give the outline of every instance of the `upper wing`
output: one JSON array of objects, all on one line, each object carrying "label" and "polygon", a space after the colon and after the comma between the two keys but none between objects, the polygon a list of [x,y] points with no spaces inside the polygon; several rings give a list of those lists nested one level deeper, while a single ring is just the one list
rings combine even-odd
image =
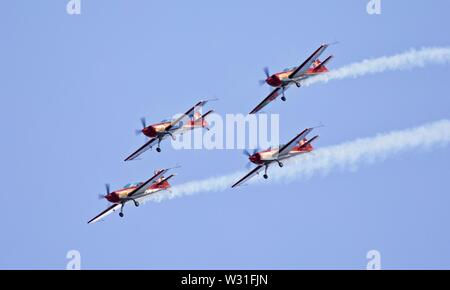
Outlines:
[{"label": "upper wing", "polygon": [[102,219],[118,209],[118,208],[122,206],[119,204],[114,204],[89,221],[88,220],[88,224],[94,223],[101,220]]},{"label": "upper wing", "polygon": [[170,130],[170,129],[178,124],[184,120],[184,119],[193,117],[194,113],[197,111],[206,104],[206,103],[211,100],[202,100],[204,101],[200,101],[183,114],[179,117],[171,122],[171,123],[166,129],[166,130]]},{"label": "upper wing", "polygon": [[322,45],[308,58],[298,67],[289,75],[289,78],[294,79],[306,73],[307,71],[326,49],[329,45],[330,44],[326,44]]},{"label": "upper wing", "polygon": [[145,193],[147,186],[152,182],[156,180],[160,177],[166,173],[170,170],[170,168],[168,169],[163,169],[156,172],[154,176],[153,176],[142,184],[129,194],[128,193],[128,197],[134,196],[135,195],[139,195]]},{"label": "upper wing", "polygon": [[232,185],[232,189],[233,188],[240,185],[244,183],[260,172],[263,168],[264,167],[263,165],[259,165],[251,171],[241,179],[239,181]]},{"label": "upper wing", "polygon": [[[277,88],[271,92],[267,97],[250,112],[250,114],[254,114],[258,112],[271,102],[275,100],[278,96],[282,95],[283,91],[283,88]],[[285,91],[290,87],[288,86],[284,88]]]},{"label": "upper wing", "polygon": [[305,138],[314,128],[308,128],[304,130],[290,141],[279,149],[278,156],[283,155],[288,153],[296,146],[298,142]]},{"label": "upper wing", "polygon": [[126,161],[133,160],[149,149],[156,143],[158,139],[156,138],[152,138],[142,146],[129,156],[124,160]]},{"label": "upper wing", "polygon": [[[136,200],[139,200],[153,193],[147,193],[145,189],[144,191],[141,191],[141,193],[133,195]],[[162,183],[167,181],[173,177],[175,176],[175,174],[171,174],[171,175],[165,178],[164,178],[157,183],[157,185],[163,184]]]}]

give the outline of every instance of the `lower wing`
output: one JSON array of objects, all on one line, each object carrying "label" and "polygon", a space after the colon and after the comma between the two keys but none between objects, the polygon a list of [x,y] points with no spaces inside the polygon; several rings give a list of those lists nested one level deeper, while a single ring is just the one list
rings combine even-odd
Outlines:
[{"label": "lower wing", "polygon": [[243,184],[247,181],[251,179],[254,176],[258,174],[262,170],[264,166],[263,165],[259,165],[251,171],[241,179],[239,181],[232,185],[232,188],[239,186]]},{"label": "lower wing", "polygon": [[143,153],[149,149],[156,143],[158,139],[157,138],[153,138],[151,139],[137,150],[125,159],[125,161],[128,161],[133,160],[140,156]]},{"label": "lower wing", "polygon": [[[271,102],[273,101],[279,96],[283,94],[283,88],[276,88],[276,89],[271,92],[267,97],[250,112],[250,114],[254,114],[260,111],[267,105]],[[286,86],[285,88],[284,86],[284,91],[286,91],[289,87],[290,86]]]},{"label": "lower wing", "polygon": [[122,206],[119,204],[114,204],[105,210],[95,217],[91,219],[88,223],[89,224],[97,222],[101,220],[115,211]]}]

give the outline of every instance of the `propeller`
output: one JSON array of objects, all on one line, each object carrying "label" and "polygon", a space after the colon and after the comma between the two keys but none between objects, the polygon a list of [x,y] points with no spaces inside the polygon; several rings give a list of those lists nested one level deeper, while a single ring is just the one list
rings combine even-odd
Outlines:
[{"label": "propeller", "polygon": [[99,199],[107,198],[105,197],[110,194],[110,185],[108,182],[106,185],[105,183],[106,195],[102,195],[100,194],[98,195]]},{"label": "propeller", "polygon": [[259,81],[259,83],[261,86],[265,84],[266,82],[267,81],[265,80],[270,77],[270,72],[268,67],[264,67],[263,70],[265,74],[266,78],[266,79],[262,80]]},{"label": "propeller", "polygon": [[[145,117],[143,117],[139,120],[141,121],[141,126],[142,124],[143,129],[147,127],[146,125],[146,121]],[[138,135],[142,134],[142,130],[136,129],[135,132],[136,135]]]},{"label": "propeller", "polygon": [[253,155],[258,152],[258,149],[254,149],[253,151],[248,151],[250,150],[246,149],[244,151],[243,149],[243,154],[249,157]]},{"label": "propeller", "polygon": [[[256,147],[254,150],[250,151],[247,149],[243,150],[243,154],[247,156],[248,157],[249,157],[257,153],[258,151],[258,150]],[[249,160],[246,164],[246,169],[248,169],[249,170],[252,166],[252,162],[250,161]]]},{"label": "propeller", "polygon": [[264,67],[263,70],[267,78],[271,77],[270,76],[269,68],[268,67]]}]

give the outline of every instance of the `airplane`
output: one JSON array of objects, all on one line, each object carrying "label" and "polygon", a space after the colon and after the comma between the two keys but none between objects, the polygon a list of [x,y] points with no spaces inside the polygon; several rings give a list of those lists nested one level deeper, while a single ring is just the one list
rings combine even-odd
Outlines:
[{"label": "airplane", "polygon": [[283,167],[283,163],[280,161],[286,159],[313,151],[312,142],[320,137],[317,135],[308,140],[306,137],[314,128],[307,128],[300,133],[291,140],[288,143],[277,148],[270,148],[264,151],[258,152],[256,151],[252,153],[245,151],[244,152],[248,157],[251,163],[258,165],[246,175],[234,184],[233,183],[232,188],[243,184],[259,173],[264,169],[264,179],[268,179],[267,169],[273,163],[277,163],[279,167]]},{"label": "airplane", "polygon": [[167,190],[171,187],[168,180],[172,178],[175,174],[165,177],[163,176],[172,168],[156,170],[154,174],[151,178],[144,182],[130,183],[126,185],[122,188],[111,192],[109,184],[106,184],[106,195],[101,195],[98,197],[103,198],[112,203],[112,205],[89,221],[88,224],[97,222],[114,212],[120,208],[119,216],[124,217],[123,210],[124,206],[129,202],[133,202],[136,207],[140,205],[139,201],[152,194],[154,194],[160,191]]},{"label": "airplane", "polygon": [[283,71],[270,75],[269,68],[263,68],[267,79],[259,81],[261,85],[265,83],[275,88],[267,97],[250,112],[250,114],[254,114],[260,111],[271,102],[275,100],[278,96],[282,95],[281,100],[286,102],[285,92],[290,86],[294,84],[298,87],[300,87],[303,81],[311,77],[325,73],[329,71],[326,65],[333,57],[332,55],[328,57],[322,62],[318,59],[321,55],[331,44],[323,44],[299,66],[287,69]]},{"label": "airplane", "polygon": [[[174,141],[176,135],[198,128],[204,128],[208,129],[208,124],[205,118],[214,111],[211,110],[201,116],[199,111],[206,103],[213,100],[203,100],[205,101],[200,101],[179,117],[172,120],[164,120],[159,123],[147,126],[145,118],[141,118],[143,129],[135,131],[138,134],[143,134],[150,139],[143,145],[124,160],[127,161],[133,160],[149,149],[150,149],[157,143],[156,151],[161,153],[160,142],[170,136]],[[187,120],[187,122],[183,121]]]}]

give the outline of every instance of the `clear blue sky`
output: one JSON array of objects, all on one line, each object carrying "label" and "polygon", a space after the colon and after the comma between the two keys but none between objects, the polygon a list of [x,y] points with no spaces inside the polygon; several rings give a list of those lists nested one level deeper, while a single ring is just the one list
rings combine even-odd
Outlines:
[{"label": "clear blue sky", "polygon": [[[0,250],[0,268],[65,268],[67,251],[74,249],[81,251],[83,268],[214,269],[230,268],[245,269],[366,268],[366,252],[375,249],[382,253],[382,268],[450,268],[450,220],[448,183],[450,148],[401,154],[384,162],[362,167],[358,172],[334,172],[327,176],[287,184],[260,184],[242,189],[199,195],[128,209],[124,220],[113,214],[100,224],[87,225],[86,221],[107,206],[106,201],[98,201],[97,195],[103,193],[105,181],[115,188],[132,181],[145,179],[157,168],[178,163],[183,165],[173,183],[177,184],[243,169],[246,160],[239,150],[204,151],[175,151],[166,146],[162,154],[148,152],[143,160],[124,164],[123,158],[144,141],[133,134],[142,115],[155,122],[183,110],[201,97],[219,97],[215,107],[220,113],[246,113],[268,93],[270,89],[257,85],[266,64],[273,71],[298,64],[321,43],[338,40],[342,43],[329,49],[336,57],[329,67],[334,68],[369,57],[395,54],[413,47],[449,45],[449,1],[382,1],[382,15],[367,15],[364,0],[338,1],[131,1],[82,0],[82,15],[68,16],[65,10],[66,1],[35,1],[15,0],[2,3],[0,59],[0,126],[2,134],[0,172],[2,202]],[[284,141],[302,128],[322,122],[328,126],[320,130],[321,138],[316,146],[325,146],[449,117],[449,66],[430,66],[424,69],[387,73],[290,90],[287,103],[276,102],[270,106],[270,112],[280,112],[283,129],[280,135]]]}]

